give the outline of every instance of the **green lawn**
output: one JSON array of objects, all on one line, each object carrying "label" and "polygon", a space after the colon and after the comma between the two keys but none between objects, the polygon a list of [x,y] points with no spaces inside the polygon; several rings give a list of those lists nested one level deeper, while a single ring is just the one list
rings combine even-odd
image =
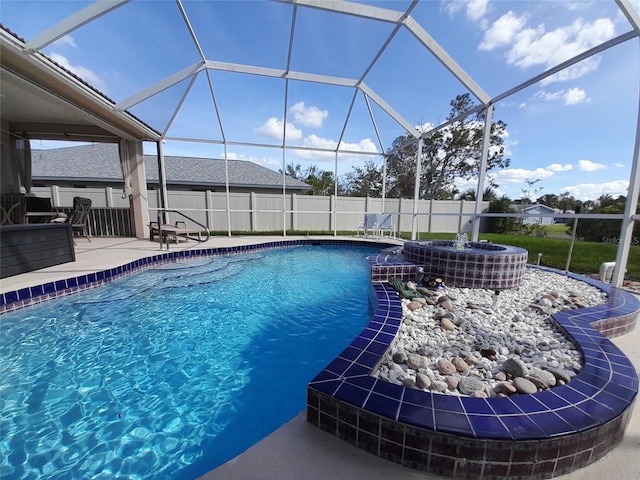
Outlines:
[{"label": "green lawn", "polygon": [[[546,227],[548,237],[540,237],[524,235],[480,234],[480,240],[487,240],[494,243],[517,246],[526,249],[529,254],[529,263],[535,264],[541,252],[540,264],[546,266],[565,271],[571,241],[570,235],[566,235],[566,226],[561,224]],[[568,270],[572,272],[586,275],[599,273],[600,265],[604,262],[615,261],[617,245],[591,242],[575,241]],[[625,277],[628,280],[640,281],[640,246],[631,246]],[[444,239],[451,240],[455,239],[455,233],[422,233],[419,239]],[[300,232],[288,231],[287,235],[333,235],[331,231]],[[234,235],[282,235],[282,230],[272,232],[233,232]],[[399,237],[406,239],[410,239],[410,233],[402,232]],[[355,235],[356,232],[341,231],[338,235]],[[215,234],[226,235],[226,232],[215,232]]]}]

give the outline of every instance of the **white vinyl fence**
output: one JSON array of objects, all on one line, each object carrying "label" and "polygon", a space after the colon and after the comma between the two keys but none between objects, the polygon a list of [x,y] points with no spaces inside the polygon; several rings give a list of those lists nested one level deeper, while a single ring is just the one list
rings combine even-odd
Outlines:
[{"label": "white vinyl fence", "polygon": [[[227,212],[227,196],[225,192],[204,191],[200,192],[182,191],[168,191],[168,209],[177,210],[205,225],[212,231],[227,231],[229,220],[231,231],[265,232],[286,230],[317,232],[332,232],[334,228],[338,231],[356,231],[363,220],[365,213],[392,213],[396,231],[410,232],[412,228],[414,203],[412,199],[386,199],[382,209],[382,199],[366,197],[316,196],[294,194],[229,193],[229,212]],[[475,206],[475,201],[422,200],[418,201],[417,232],[452,233],[463,231],[471,221]],[[74,196],[81,196],[92,199],[92,206],[98,208],[129,208],[129,200],[122,197],[122,188],[67,188],[53,186],[32,188],[33,192],[38,196],[51,198],[53,207],[70,207]],[[151,220],[155,222],[159,205],[159,191],[149,191],[148,200]],[[482,202],[482,211],[486,211],[490,202]],[[169,221],[180,220],[177,216]]]}]

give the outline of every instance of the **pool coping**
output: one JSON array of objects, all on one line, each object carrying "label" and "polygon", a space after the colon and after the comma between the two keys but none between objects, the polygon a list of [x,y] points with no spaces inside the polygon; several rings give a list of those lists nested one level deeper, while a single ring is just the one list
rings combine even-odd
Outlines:
[{"label": "pool coping", "polygon": [[608,294],[607,302],[593,307],[555,313],[552,320],[581,350],[584,360],[583,370],[568,384],[529,395],[486,399],[440,394],[397,385],[369,376],[394,341],[402,321],[402,305],[397,293],[385,282],[391,275],[406,280],[415,278],[415,266],[392,255],[380,255],[370,259],[373,283],[377,297],[377,308],[369,324],[354,341],[309,383],[307,416],[309,422],[365,450],[409,467],[448,476],[462,475],[466,478],[490,478],[507,474],[513,478],[518,470],[527,478],[547,478],[569,472],[593,462],[612,449],[621,439],[638,392],[638,375],[630,361],[608,338],[633,331],[640,313],[640,300],[627,292],[587,277],[543,267],[534,267],[580,280],[603,290]]}]

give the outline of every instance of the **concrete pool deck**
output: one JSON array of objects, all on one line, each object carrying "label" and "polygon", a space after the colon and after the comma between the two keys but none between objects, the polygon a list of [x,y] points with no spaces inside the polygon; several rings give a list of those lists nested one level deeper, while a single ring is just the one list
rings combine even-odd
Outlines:
[{"label": "concrete pool deck", "polygon": [[[275,432],[242,454],[201,478],[208,480],[278,479],[283,480],[304,478],[310,480],[366,478],[372,480],[393,478],[414,479],[440,479],[444,477],[421,473],[371,455],[307,423],[304,411]],[[96,237],[90,243],[83,239],[76,240],[76,262],[52,267],[0,280],[0,292],[7,292],[35,285],[103,270],[142,258],[160,254],[159,245],[142,239]],[[640,447],[640,408],[636,402],[633,415],[620,445],[605,457],[592,465],[559,478],[576,480],[612,477],[618,480],[637,480],[640,476],[640,458],[637,454]],[[203,245],[193,241],[171,245],[172,252],[189,249],[227,247],[285,240],[292,240],[300,237],[271,237],[215,237]],[[637,371],[640,371],[640,328],[613,341],[630,359]]]}]

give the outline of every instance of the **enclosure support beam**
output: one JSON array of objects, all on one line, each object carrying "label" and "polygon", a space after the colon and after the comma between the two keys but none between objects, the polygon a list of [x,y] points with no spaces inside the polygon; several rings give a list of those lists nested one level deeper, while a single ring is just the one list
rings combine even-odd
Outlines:
[{"label": "enclosure support beam", "polygon": [[634,217],[639,217],[635,214],[638,204],[638,198],[640,194],[640,104],[639,105],[638,116],[634,150],[630,177],[622,223],[619,243],[616,256],[616,262],[611,282],[614,286],[618,287],[622,286],[626,270],[633,233],[633,229],[635,222]]},{"label": "enclosure support beam", "polygon": [[418,209],[419,203],[420,191],[421,169],[421,161],[423,144],[424,140],[421,136],[418,140],[418,146],[416,152],[416,174],[414,186],[414,196],[413,209],[412,224],[411,239],[416,241],[417,235]]},{"label": "enclosure support beam", "polygon": [[472,241],[477,242],[479,237],[480,225],[480,219],[479,215],[483,199],[484,185],[488,160],[488,151],[490,146],[492,125],[493,113],[494,107],[491,103],[486,110],[485,126],[483,140],[481,159],[478,178],[475,203],[474,214],[472,222]]},{"label": "enclosure support beam", "polygon": [[[165,166],[164,155],[163,151],[162,140],[156,142],[157,148],[158,171],[159,181],[160,199],[160,203],[159,208],[164,210],[168,208],[168,198],[166,180]],[[163,211],[163,215],[159,222],[166,223],[167,220]]]}]

